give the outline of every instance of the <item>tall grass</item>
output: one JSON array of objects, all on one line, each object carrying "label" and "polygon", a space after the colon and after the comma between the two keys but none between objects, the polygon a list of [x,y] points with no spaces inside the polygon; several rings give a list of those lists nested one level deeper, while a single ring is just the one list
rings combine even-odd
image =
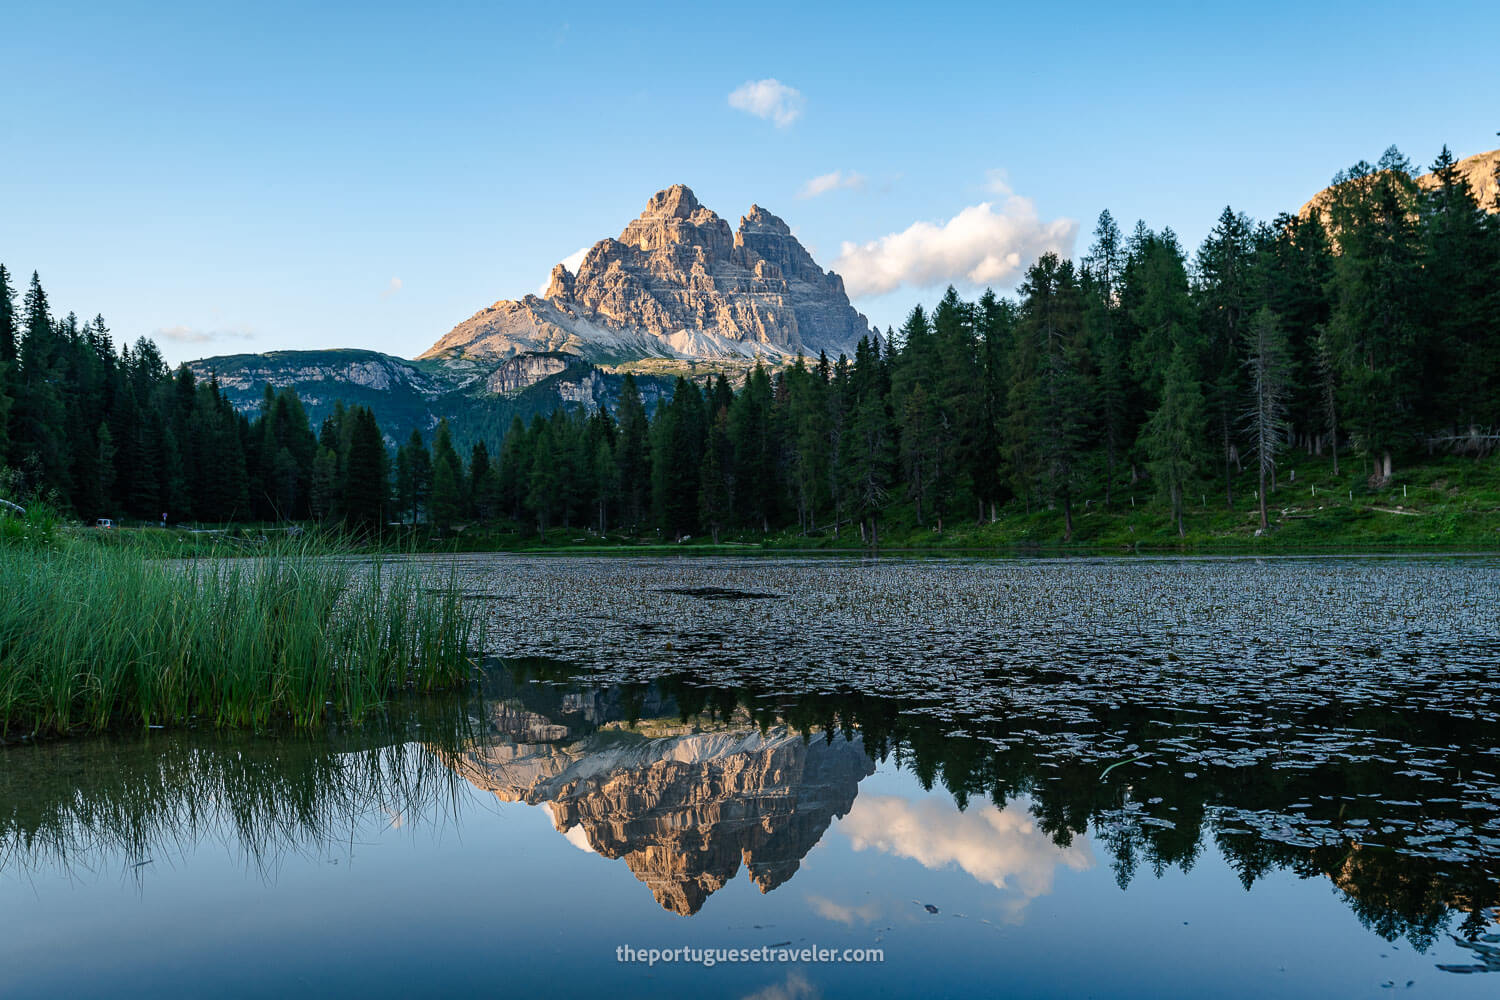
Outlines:
[{"label": "tall grass", "polygon": [[0,738],[100,731],[116,725],[172,725],[193,722],[262,728],[278,723],[307,728],[334,715],[356,721],[399,690],[428,691],[462,686],[471,676],[476,620],[462,607],[455,583],[431,589],[416,564],[342,561],[308,546],[288,546],[254,558],[176,562],[145,558],[140,551],[82,544],[58,548],[0,547]]}]

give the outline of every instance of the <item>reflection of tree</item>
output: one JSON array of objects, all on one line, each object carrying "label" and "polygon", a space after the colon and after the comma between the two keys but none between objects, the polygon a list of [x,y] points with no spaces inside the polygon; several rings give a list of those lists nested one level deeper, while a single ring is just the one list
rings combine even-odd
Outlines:
[{"label": "reflection of tree", "polygon": [[[949,708],[863,694],[821,693],[771,697],[761,688],[717,686],[689,676],[598,689],[565,663],[529,661],[491,672],[484,699],[512,702],[541,720],[564,721],[575,738],[607,722],[631,725],[671,713],[682,719],[790,726],[808,741],[860,737],[866,754],[907,767],[926,788],[945,788],[960,809],[987,800],[1001,809],[1024,795],[1041,830],[1061,848],[1088,831],[1106,851],[1122,888],[1144,867],[1190,870],[1210,836],[1247,890],[1273,870],[1333,881],[1358,919],[1386,939],[1404,937],[1424,949],[1448,929],[1473,942],[1492,928],[1486,915],[1500,902],[1500,856],[1456,849],[1473,825],[1462,800],[1434,801],[1429,783],[1373,756],[1328,758],[1296,766],[1194,764],[1190,770],[1160,757],[1149,767],[1122,766],[1107,776],[1092,743],[1108,733],[1115,745],[1153,745],[1176,720],[1159,708],[1100,708],[1072,729],[1014,714],[955,721]],[[448,765],[480,736],[472,722],[492,716],[455,701],[429,698],[353,733],[273,739],[179,733],[138,741],[93,740],[8,749],[0,769],[0,870],[51,865],[80,869],[107,857],[141,860],[230,830],[248,861],[267,874],[285,853],[323,850],[365,820],[434,820],[451,808],[460,779]],[[1444,765],[1468,774],[1494,768],[1494,760],[1476,749],[1494,745],[1493,725],[1429,712],[1319,709],[1279,716],[1295,730],[1379,735],[1411,747],[1446,747]],[[1404,823],[1427,842],[1422,852],[1379,841],[1392,822]],[[1294,835],[1270,835],[1243,820],[1252,815],[1287,826]],[[1191,723],[1210,730],[1223,720],[1213,712],[1192,715]],[[1311,844],[1302,836],[1321,822],[1328,835]],[[1361,820],[1370,836],[1350,835],[1350,824]]]},{"label": "reflection of tree", "polygon": [[418,701],[350,733],[302,734],[278,737],[186,732],[154,735],[149,740],[90,739],[8,749],[0,767],[0,869],[86,871],[110,860],[133,866],[160,858],[163,853],[184,853],[207,839],[228,839],[261,877],[272,877],[280,860],[291,853],[316,854],[349,843],[351,832],[368,823],[419,822],[453,812],[462,784],[443,763],[444,750],[410,742],[446,731],[452,748],[469,729],[462,702],[435,698]]},{"label": "reflection of tree", "polygon": [[[845,693],[769,697],[758,688],[713,688],[689,677],[670,677],[651,684],[657,704],[674,703],[684,720],[697,716],[725,718],[735,711],[749,714],[763,728],[781,721],[814,738],[829,740],[857,730],[871,756],[909,769],[926,790],[941,785],[963,810],[972,799],[987,799],[1002,809],[1015,797],[1026,795],[1039,826],[1061,848],[1089,830],[1108,852],[1120,887],[1127,887],[1143,864],[1158,875],[1169,869],[1191,870],[1210,835],[1247,890],[1271,870],[1287,870],[1305,878],[1328,878],[1342,890],[1350,908],[1366,927],[1388,939],[1404,937],[1425,950],[1460,912],[1459,932],[1472,939],[1487,928],[1485,912],[1500,903],[1500,859],[1467,863],[1410,854],[1343,836],[1313,847],[1238,828],[1222,819],[1225,809],[1306,824],[1366,821],[1371,830],[1396,817],[1430,830],[1468,823],[1457,803],[1432,803],[1429,788],[1377,760],[1355,761],[1332,755],[1316,766],[1291,768],[1195,765],[1190,770],[1179,767],[1124,768],[1110,780],[1101,780],[1102,764],[1087,752],[1076,752],[1078,731],[1062,735],[1029,718],[943,721],[928,706],[865,694]],[[1417,746],[1485,747],[1490,736],[1480,724],[1445,715],[1322,708],[1295,717],[1298,727],[1378,734]],[[1128,745],[1146,744],[1161,736],[1162,711],[1123,707],[1095,711],[1094,729]],[[566,682],[575,673],[563,664],[532,665],[553,682]],[[1481,754],[1459,755],[1452,761],[1466,772],[1486,765]],[[1192,716],[1195,726],[1213,726],[1213,714]]]}]

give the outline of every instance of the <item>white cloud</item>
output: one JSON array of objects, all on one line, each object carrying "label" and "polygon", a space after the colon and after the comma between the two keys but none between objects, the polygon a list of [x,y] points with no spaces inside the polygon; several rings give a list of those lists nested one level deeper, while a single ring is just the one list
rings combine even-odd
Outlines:
[{"label": "white cloud", "polygon": [[[941,225],[919,220],[904,230],[864,244],[844,242],[833,269],[843,276],[850,296],[878,295],[906,286],[921,288],[949,284],[971,288],[1014,285],[1028,265],[1047,251],[1070,256],[1079,224],[1071,219],[1040,220],[1032,200],[1008,193],[1001,204],[989,200],[966,208]],[[991,190],[1006,190],[1003,179],[992,172],[988,181]]]},{"label": "white cloud", "polygon": [[247,340],[254,339],[255,335],[253,331],[247,328],[233,328],[208,330],[182,325],[156,329],[153,333],[154,338],[181,343],[206,343],[215,341],[240,339]]},{"label": "white cloud", "polygon": [[914,860],[930,870],[956,866],[980,882],[1017,894],[1006,904],[1011,917],[1018,920],[1028,900],[1051,893],[1055,870],[1061,865],[1079,872],[1093,867],[1093,852],[1086,838],[1078,836],[1068,848],[1059,848],[1036,824],[1027,804],[1015,800],[1002,810],[989,803],[972,805],[962,813],[952,802],[935,796],[911,800],[896,796],[861,796],[837,828],[850,839],[855,850],[871,849]]},{"label": "white cloud", "polygon": [[815,177],[806,182],[799,192],[798,197],[806,199],[841,189],[852,190],[862,190],[867,182],[863,175],[853,171],[846,173],[841,170],[835,171]]},{"label": "white cloud", "polygon": [[986,181],[984,186],[987,191],[1005,197],[1010,197],[1014,193],[1009,184],[1008,173],[1002,169],[991,169],[986,172]]},{"label": "white cloud", "polygon": [[786,127],[800,117],[805,103],[803,95],[797,90],[773,78],[756,81],[748,81],[729,94],[728,102],[731,107],[744,111],[757,117],[774,121],[777,127]]},{"label": "white cloud", "polygon": [[[579,249],[565,257],[559,262],[571,273],[576,276],[583,260],[592,246],[587,246]],[[550,270],[548,275],[537,287],[535,294],[539,297],[544,296],[551,282]]]},{"label": "white cloud", "polygon": [[383,299],[389,298],[402,290],[403,286],[403,282],[401,278],[392,276],[389,280],[386,286],[382,291],[380,297]]}]

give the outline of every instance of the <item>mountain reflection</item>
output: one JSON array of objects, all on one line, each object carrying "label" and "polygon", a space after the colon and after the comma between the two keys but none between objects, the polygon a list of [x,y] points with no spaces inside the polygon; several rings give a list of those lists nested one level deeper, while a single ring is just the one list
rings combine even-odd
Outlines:
[{"label": "mountain reflection", "polygon": [[[169,732],[142,739],[86,740],[0,750],[0,871],[124,869],[213,840],[236,845],[250,868],[270,878],[285,854],[333,852],[365,831],[401,824],[404,834],[461,822],[467,787],[548,809],[554,827],[574,845],[624,863],[667,911],[693,915],[743,868],[764,893],[788,883],[823,836],[847,836],[853,848],[959,871],[1008,895],[1012,915],[1049,890],[1058,871],[1107,867],[1124,890],[1144,872],[1189,871],[1210,843],[1249,889],[1278,869],[1336,886],[1349,909],[1376,934],[1427,948],[1446,933],[1459,935],[1476,958],[1471,971],[1500,968],[1495,919],[1500,881],[1500,799],[1493,727],[1421,711],[1280,711],[1273,731],[1252,743],[1235,721],[1236,706],[1186,708],[1177,716],[1121,705],[1085,706],[1066,728],[999,711],[981,718],[955,719],[942,706],[838,692],[794,694],[710,686],[691,676],[601,687],[562,663],[491,663],[480,698],[422,700],[358,731],[283,738]],[[910,798],[859,791],[880,761],[908,771],[930,795]],[[858,906],[818,898],[813,909],[843,923],[866,919]]]},{"label": "mountain reflection", "polygon": [[503,676],[490,688],[488,737],[451,760],[456,772],[502,801],[549,806],[555,828],[575,843],[608,858],[622,860],[665,909],[685,916],[697,913],[709,896],[732,880],[743,863],[753,884],[766,893],[788,881],[834,819],[850,812],[859,781],[875,770],[858,737],[813,741],[781,724],[761,728],[742,710],[722,719],[678,717],[677,701],[660,688],[641,693],[618,689],[567,691],[555,700],[552,717],[526,706],[549,690],[507,684]]},{"label": "mountain reflection", "polygon": [[[980,882],[1016,893],[1012,913],[1049,890],[1056,868],[1087,869],[1100,853],[1124,890],[1143,866],[1158,875],[1173,867],[1191,871],[1208,837],[1249,889],[1276,869],[1333,882],[1359,920],[1386,939],[1404,937],[1423,950],[1449,929],[1472,941],[1495,930],[1500,851],[1488,740],[1447,717],[1428,714],[1288,717],[1267,761],[1212,749],[1191,766],[1173,766],[1166,751],[1178,737],[1172,725],[1210,734],[1220,723],[1229,740],[1243,740],[1229,708],[1196,710],[1179,722],[1122,706],[1089,707],[1090,720],[1069,731],[1044,730],[1027,718],[944,719],[942,707],[856,693],[776,694],[751,688],[712,688],[689,676],[596,688],[567,664],[528,659],[489,674],[487,736],[452,760],[459,774],[503,798],[550,806],[555,827],[576,843],[625,862],[669,911],[692,914],[744,864],[764,892],[786,881],[836,817],[856,849],[873,849],[935,867],[956,866]],[[954,802],[856,796],[857,783],[887,759],[912,772],[925,789],[945,788]],[[1102,764],[1091,742],[1098,731],[1110,734],[1109,746],[1160,748]],[[1431,782],[1449,768],[1468,797],[1433,796]],[[1333,743],[1343,752],[1309,753],[1305,746]]]}]

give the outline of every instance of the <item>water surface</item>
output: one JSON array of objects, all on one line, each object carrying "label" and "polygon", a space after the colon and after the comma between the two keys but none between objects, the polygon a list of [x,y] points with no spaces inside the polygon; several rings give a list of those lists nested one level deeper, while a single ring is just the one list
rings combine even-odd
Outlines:
[{"label": "water surface", "polygon": [[[566,997],[605,985],[613,995],[822,996],[1006,994],[1020,996],[1491,996],[1500,973],[1500,575],[1493,560],[1138,561],[576,560],[473,557],[432,563],[435,579],[452,572],[490,622],[485,685],[474,696],[401,705],[364,729],[297,736],[180,731],[0,750],[0,993],[14,996],[319,993],[338,995],[449,994],[468,990]],[[880,963],[632,964],[616,960],[622,947],[880,949]]]}]

